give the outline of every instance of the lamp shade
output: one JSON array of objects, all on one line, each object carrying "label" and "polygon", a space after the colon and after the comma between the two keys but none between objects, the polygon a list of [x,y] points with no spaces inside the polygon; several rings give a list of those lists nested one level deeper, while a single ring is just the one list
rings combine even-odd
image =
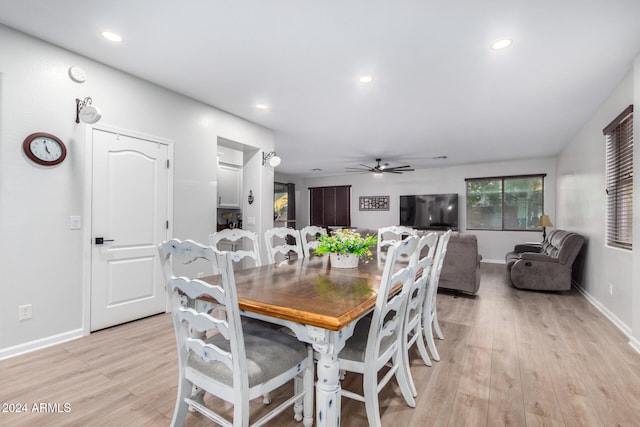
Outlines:
[{"label": "lamp shade", "polygon": [[272,167],[276,167],[280,165],[281,161],[281,159],[279,156],[275,155],[269,160],[269,165]]},{"label": "lamp shade", "polygon": [[536,224],[537,226],[548,227],[553,227],[553,225],[550,220],[549,216],[545,214],[543,214],[539,219],[538,223]]}]

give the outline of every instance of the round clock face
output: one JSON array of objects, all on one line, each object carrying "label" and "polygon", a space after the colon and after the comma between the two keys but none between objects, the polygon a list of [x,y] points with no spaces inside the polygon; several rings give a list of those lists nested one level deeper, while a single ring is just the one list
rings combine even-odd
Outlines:
[{"label": "round clock face", "polygon": [[28,158],[36,163],[47,166],[57,165],[63,161],[66,156],[66,148],[63,142],[58,138],[53,135],[46,133],[35,133],[28,136],[23,143],[23,149]]}]

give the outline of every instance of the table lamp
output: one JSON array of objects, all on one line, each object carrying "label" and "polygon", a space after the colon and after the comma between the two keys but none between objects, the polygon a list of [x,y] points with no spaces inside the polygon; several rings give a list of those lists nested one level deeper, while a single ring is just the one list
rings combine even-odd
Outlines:
[{"label": "table lamp", "polygon": [[541,226],[543,231],[543,242],[546,238],[546,227],[553,227],[553,225],[550,220],[549,216],[545,214],[543,214],[539,219],[538,223],[535,225],[540,226]]}]

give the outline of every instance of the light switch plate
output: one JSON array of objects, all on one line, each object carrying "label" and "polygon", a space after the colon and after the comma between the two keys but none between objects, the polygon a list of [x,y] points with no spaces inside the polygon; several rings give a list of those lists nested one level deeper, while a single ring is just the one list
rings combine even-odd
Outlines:
[{"label": "light switch plate", "polygon": [[79,216],[71,216],[70,219],[70,229],[73,230],[77,230],[81,229],[81,217]]}]

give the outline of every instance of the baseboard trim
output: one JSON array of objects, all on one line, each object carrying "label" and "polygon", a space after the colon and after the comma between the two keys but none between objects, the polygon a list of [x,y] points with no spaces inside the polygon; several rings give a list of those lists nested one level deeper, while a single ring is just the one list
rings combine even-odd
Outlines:
[{"label": "baseboard trim", "polygon": [[506,264],[505,260],[503,259],[484,259],[484,257],[481,261],[481,263],[501,264]]},{"label": "baseboard trim", "polygon": [[629,344],[636,352],[640,353],[640,342],[632,336],[632,329],[622,321],[582,287],[575,282],[572,282],[573,285],[587,300],[590,303],[608,319],[629,339]]},{"label": "baseboard trim", "polygon": [[629,343],[629,344],[636,352],[640,353],[640,341],[634,337],[631,337]]},{"label": "baseboard trim", "polygon": [[83,329],[78,329],[55,335],[32,341],[15,346],[2,349],[0,349],[0,360],[11,358],[17,356],[59,344],[79,338],[84,336]]}]

